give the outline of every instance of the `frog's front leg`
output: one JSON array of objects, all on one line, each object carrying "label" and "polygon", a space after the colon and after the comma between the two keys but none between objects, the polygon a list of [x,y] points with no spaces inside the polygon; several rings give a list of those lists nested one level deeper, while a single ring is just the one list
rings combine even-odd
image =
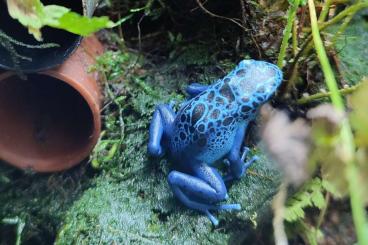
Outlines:
[{"label": "frog's front leg", "polygon": [[209,85],[204,85],[197,83],[193,83],[187,86],[186,91],[190,98],[193,98],[202,92],[208,89],[209,87]]},{"label": "frog's front leg", "polygon": [[241,155],[241,147],[244,140],[246,129],[248,124],[246,123],[245,123],[240,126],[239,127],[236,133],[233,145],[230,151],[227,156],[227,161],[228,159],[230,173],[226,176],[224,178],[225,181],[229,181],[235,179],[237,179],[244,175],[244,174],[249,166],[250,167],[255,161],[259,159],[259,157],[257,156],[253,156],[249,161],[245,162],[244,161],[247,154],[249,150],[246,146],[243,151]]},{"label": "frog's front leg", "polygon": [[163,155],[165,151],[162,142],[163,136],[169,134],[169,130],[176,116],[172,108],[171,104],[169,105],[161,105],[157,106],[152,118],[150,125],[149,131],[149,135],[148,152],[150,155],[158,157]]},{"label": "frog's front leg", "polygon": [[228,204],[216,205],[214,204],[226,199],[227,195],[226,187],[222,178],[218,171],[204,163],[200,164],[196,164],[192,165],[193,176],[188,174],[176,171],[171,171],[168,177],[168,180],[174,194],[182,203],[188,207],[205,213],[214,225],[218,225],[218,220],[211,214],[209,210],[240,210],[240,204]]}]

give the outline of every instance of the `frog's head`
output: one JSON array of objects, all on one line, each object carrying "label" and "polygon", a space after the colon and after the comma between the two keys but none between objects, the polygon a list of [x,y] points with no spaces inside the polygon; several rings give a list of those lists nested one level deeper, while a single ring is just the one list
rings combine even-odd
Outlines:
[{"label": "frog's head", "polygon": [[282,81],[282,73],[280,69],[276,66],[270,63],[262,61],[248,60],[242,60],[239,64],[234,71],[227,76],[231,78],[229,84],[237,94],[244,104],[248,104],[250,106],[254,108],[264,103],[274,94],[276,90],[280,85]]}]

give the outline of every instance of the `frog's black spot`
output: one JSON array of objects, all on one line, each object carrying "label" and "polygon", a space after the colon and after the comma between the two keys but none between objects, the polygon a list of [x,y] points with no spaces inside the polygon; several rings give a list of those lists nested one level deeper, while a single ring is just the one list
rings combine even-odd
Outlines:
[{"label": "frog's black spot", "polygon": [[218,89],[219,89],[220,85],[221,84],[218,84],[213,88]]},{"label": "frog's black spot", "polygon": [[198,129],[199,132],[204,132],[205,128],[204,124],[200,124],[197,129]]},{"label": "frog's black spot", "polygon": [[209,132],[210,131],[212,133],[216,132],[215,131],[215,129],[214,128],[210,128]]},{"label": "frog's black spot", "polygon": [[246,114],[244,114],[243,117],[244,120],[246,120],[250,117]]},{"label": "frog's black spot", "polygon": [[178,142],[179,140],[178,136],[177,138],[176,136],[174,139],[175,142]]},{"label": "frog's black spot", "polygon": [[193,110],[192,117],[192,124],[194,124],[202,117],[204,113],[205,107],[203,104],[199,104],[195,106]]},{"label": "frog's black spot", "polygon": [[239,116],[238,112],[237,114],[236,112],[233,116],[236,118]]},{"label": "frog's black spot", "polygon": [[196,133],[193,137],[193,140],[196,141],[198,140],[198,135]]},{"label": "frog's black spot", "polygon": [[179,123],[178,126],[180,128],[184,127],[183,126],[183,124]]},{"label": "frog's black spot", "polygon": [[226,126],[230,125],[232,123],[233,119],[233,117],[229,117],[225,118],[225,120],[223,121],[223,125]]},{"label": "frog's black spot", "polygon": [[184,132],[180,132],[180,138],[181,140],[185,140],[186,138],[186,134]]},{"label": "frog's black spot", "polygon": [[264,86],[260,86],[257,90],[258,93],[262,93],[262,95],[265,91],[265,87]]},{"label": "frog's black spot", "polygon": [[213,122],[209,122],[208,127],[208,128],[212,128],[213,126]]},{"label": "frog's black spot", "polygon": [[246,74],[246,71],[243,69],[241,69],[237,71],[236,74],[237,76],[242,77]]},{"label": "frog's black spot", "polygon": [[242,102],[246,103],[249,102],[249,98],[247,97],[243,97],[242,100]]},{"label": "frog's black spot", "polygon": [[189,127],[188,124],[184,124],[184,127],[185,131],[188,131]]},{"label": "frog's black spot", "polygon": [[256,113],[256,109],[255,108],[251,110],[251,113],[254,113],[252,114]]},{"label": "frog's black spot", "polygon": [[181,122],[185,122],[186,121],[186,117],[185,114],[182,114],[181,117]]},{"label": "frog's black spot", "polygon": [[233,106],[232,104],[228,104],[226,107],[227,110],[231,110]]},{"label": "frog's black spot", "polygon": [[224,104],[224,100],[222,98],[216,97],[215,102],[216,100],[216,104],[217,106],[222,105]]},{"label": "frog's black spot", "polygon": [[244,105],[246,106],[242,106],[241,111],[244,113],[249,111],[252,110],[252,107],[248,106]]},{"label": "frog's black spot", "polygon": [[220,110],[216,109],[214,110],[213,110],[210,116],[212,119],[217,119],[220,113]]},{"label": "frog's black spot", "polygon": [[227,78],[224,79],[225,84],[226,83],[229,83],[231,79],[227,77]]},{"label": "frog's black spot", "polygon": [[207,143],[207,139],[203,137],[202,137],[198,140],[198,144],[200,147],[204,147]]},{"label": "frog's black spot", "polygon": [[260,101],[264,100],[265,99],[261,96],[257,96],[257,100]]},{"label": "frog's black spot", "polygon": [[195,129],[193,126],[190,126],[189,128],[189,132],[192,133],[194,133]]},{"label": "frog's black spot", "polygon": [[221,120],[217,120],[216,123],[217,123],[217,127],[219,127],[221,125],[222,121]]},{"label": "frog's black spot", "polygon": [[213,99],[215,94],[214,93],[212,90],[208,95],[207,98],[208,102],[212,102]]}]

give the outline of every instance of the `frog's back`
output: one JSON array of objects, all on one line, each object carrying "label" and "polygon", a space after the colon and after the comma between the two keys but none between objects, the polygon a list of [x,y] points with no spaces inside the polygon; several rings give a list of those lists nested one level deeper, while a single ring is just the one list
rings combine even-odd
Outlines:
[{"label": "frog's back", "polygon": [[232,144],[227,141],[233,138],[238,121],[236,115],[238,109],[235,97],[230,88],[221,79],[205,91],[188,101],[184,107],[179,111],[173,126],[173,137],[171,140],[171,151],[174,156],[183,159],[192,158],[209,163],[216,160],[221,157],[229,151]]}]

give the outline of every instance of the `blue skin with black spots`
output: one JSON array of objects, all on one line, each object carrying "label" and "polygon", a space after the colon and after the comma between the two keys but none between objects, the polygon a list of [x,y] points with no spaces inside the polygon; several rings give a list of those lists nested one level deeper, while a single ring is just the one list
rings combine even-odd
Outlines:
[{"label": "blue skin with black spots", "polygon": [[[217,204],[228,197],[225,182],[232,179],[237,179],[244,175],[247,168],[258,158],[255,156],[245,163],[244,161],[248,148],[241,149],[248,123],[254,119],[260,106],[269,100],[281,83],[282,79],[282,74],[278,67],[267,62],[251,60],[242,60],[237,67],[226,76],[209,86],[195,83],[188,86],[187,91],[189,98],[177,113],[173,112],[172,105],[161,105],[157,106],[150,125],[148,150],[149,154],[158,157],[168,153],[170,160],[176,165],[176,170],[171,171],[168,177],[168,181],[174,194],[183,204],[192,209],[200,211],[206,214],[215,226],[219,221],[211,214],[209,210],[240,210],[240,204]],[[229,168],[229,174],[223,178],[213,165],[217,161],[225,158]]]}]

